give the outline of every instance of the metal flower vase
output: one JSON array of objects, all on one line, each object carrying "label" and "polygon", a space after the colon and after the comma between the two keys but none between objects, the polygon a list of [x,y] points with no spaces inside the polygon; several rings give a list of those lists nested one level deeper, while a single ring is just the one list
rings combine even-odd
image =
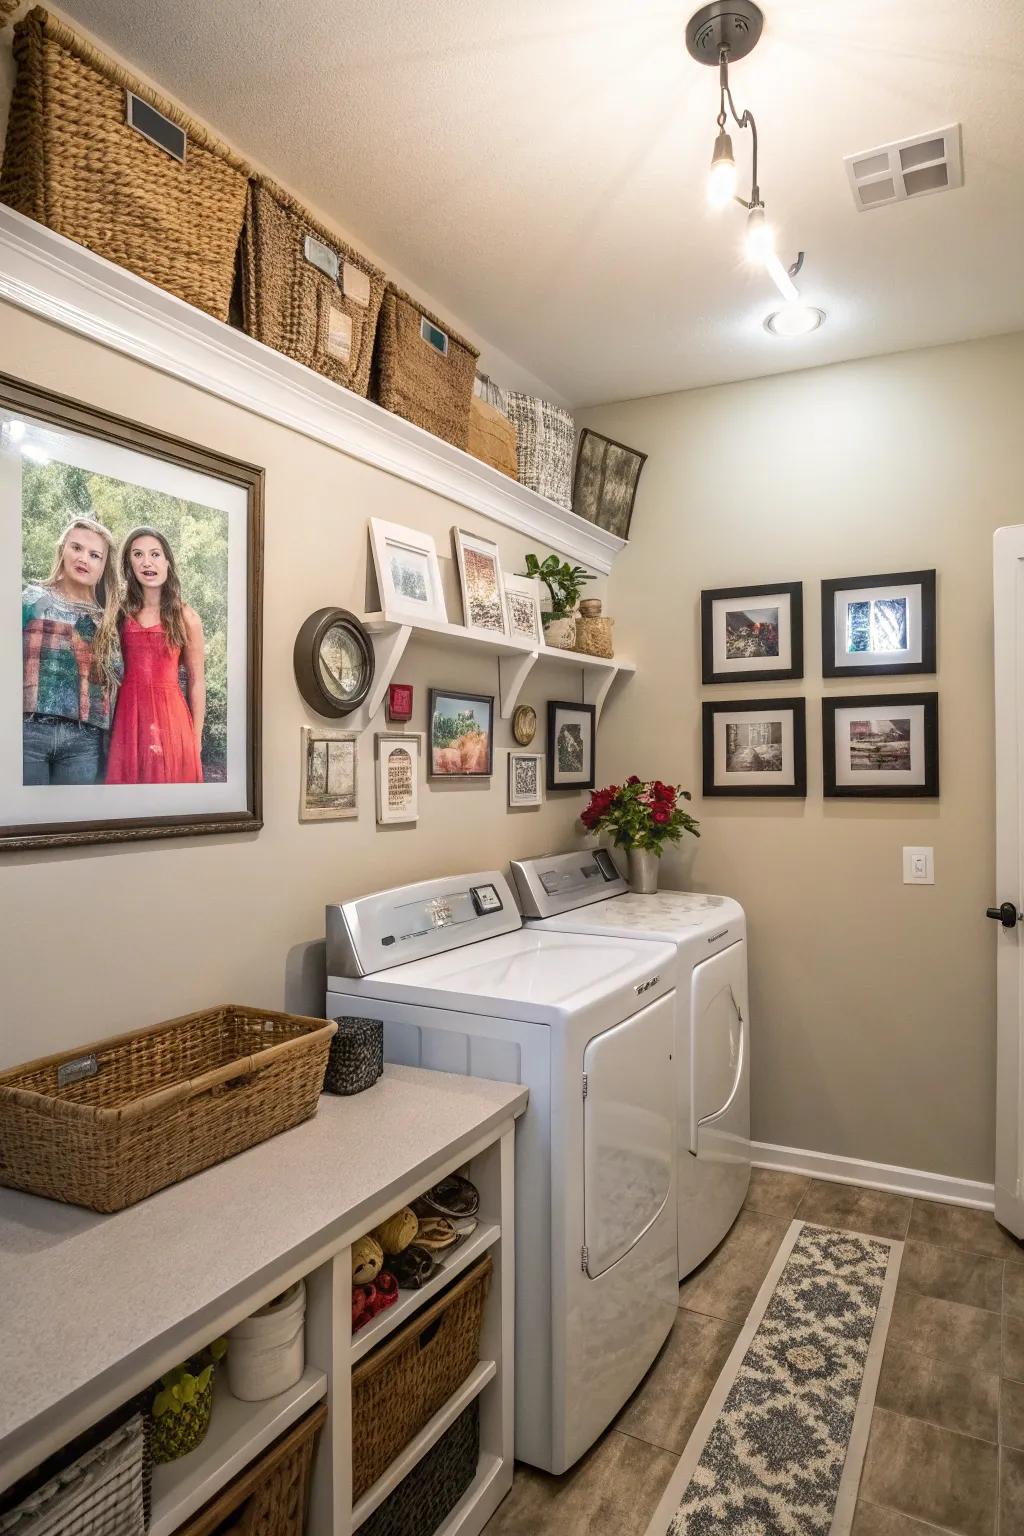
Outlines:
[{"label": "metal flower vase", "polygon": [[631,890],[638,894],[653,894],[657,892],[659,880],[660,854],[654,850],[634,846],[628,850],[628,874]]}]

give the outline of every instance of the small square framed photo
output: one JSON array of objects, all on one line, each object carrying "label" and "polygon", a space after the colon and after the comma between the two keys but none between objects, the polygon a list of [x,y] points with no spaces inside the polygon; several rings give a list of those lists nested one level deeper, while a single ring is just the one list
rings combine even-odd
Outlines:
[{"label": "small square framed photo", "polygon": [[821,620],[822,624],[822,668],[824,677],[901,675],[936,672],[936,571],[932,570],[826,580],[822,582]]},{"label": "small square framed photo", "polygon": [[419,734],[378,733],[375,739],[376,757],[376,818],[379,825],[414,823],[418,820],[418,794],[420,739]]},{"label": "small square framed photo", "polygon": [[299,819],[303,822],[356,818],[358,813],[358,735],[304,726],[301,730],[301,785]]},{"label": "small square framed photo", "polygon": [[504,582],[510,636],[539,646],[544,644],[541,612],[541,592],[539,578],[519,575],[505,575]]},{"label": "small square framed photo", "polygon": [[805,798],[807,790],[806,771],[806,712],[803,698],[789,698],[703,703],[702,724],[703,796]]},{"label": "small square framed photo", "polygon": [[381,607],[386,618],[425,619],[447,623],[447,618],[436,547],[430,535],[376,518],[369,519],[371,545]]},{"label": "small square framed photo", "polygon": [[595,757],[596,711],[594,706],[560,701],[549,701],[547,709],[547,749],[546,756],[548,790],[568,790],[593,789],[595,784]]},{"label": "small square framed photo", "polygon": [[510,808],[539,806],[543,803],[542,772],[543,755],[511,750],[508,755],[508,804]]},{"label": "small square framed photo", "polygon": [[936,692],[899,694],[891,693],[858,697],[831,697],[822,699],[823,759],[823,794],[829,798],[936,797],[939,793],[938,696]]},{"label": "small square framed photo", "polygon": [[702,683],[706,684],[790,680],[803,678],[803,631],[802,582],[704,590],[701,594]]},{"label": "small square framed photo", "polygon": [[436,779],[459,778],[484,778],[491,776],[493,761],[493,741],[494,697],[451,691],[431,689],[429,729],[430,777]]},{"label": "small square framed photo", "polygon": [[473,632],[489,635],[505,635],[508,631],[508,618],[498,545],[491,540],[455,527],[452,531],[462,591],[465,628]]}]

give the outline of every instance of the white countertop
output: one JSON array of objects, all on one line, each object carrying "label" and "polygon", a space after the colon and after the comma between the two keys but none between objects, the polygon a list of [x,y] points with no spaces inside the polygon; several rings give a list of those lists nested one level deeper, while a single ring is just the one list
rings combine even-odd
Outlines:
[{"label": "white countertop", "polygon": [[31,1445],[49,1447],[57,1421],[66,1420],[70,1405],[92,1406],[117,1384],[130,1383],[122,1398],[146,1383],[132,1374],[164,1371],[163,1357],[180,1343],[189,1348],[204,1326],[217,1327],[225,1313],[329,1243],[346,1243],[366,1229],[367,1219],[441,1157],[456,1165],[463,1150],[527,1106],[527,1089],[515,1085],[389,1065],[373,1089],[345,1099],[324,1095],[314,1119],[113,1216],[96,1215],[78,1208],[0,1188],[0,1489],[11,1479],[3,1474]]}]

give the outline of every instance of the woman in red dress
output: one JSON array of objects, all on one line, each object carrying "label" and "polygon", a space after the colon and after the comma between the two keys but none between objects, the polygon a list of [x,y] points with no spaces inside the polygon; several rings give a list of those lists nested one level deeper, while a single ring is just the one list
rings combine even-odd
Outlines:
[{"label": "woman in red dress", "polygon": [[[204,642],[200,616],[183,601],[173,553],[163,533],[142,526],[129,533],[122,544],[119,565],[124,587],[121,609],[120,635],[125,674],[116,700],[106,773],[106,784],[202,783],[201,749],[205,707]],[[188,702],[179,686],[179,665],[185,663]]]}]

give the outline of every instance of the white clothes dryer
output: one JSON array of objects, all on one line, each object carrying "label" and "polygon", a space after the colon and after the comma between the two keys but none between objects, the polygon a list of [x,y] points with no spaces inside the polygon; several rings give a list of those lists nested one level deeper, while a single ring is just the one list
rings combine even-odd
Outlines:
[{"label": "white clothes dryer", "polygon": [[515,1246],[516,1250],[515,1450],[517,1458],[558,1474],[572,1465],[605,1429],[649,1368],[677,1316],[675,1103],[671,1074],[675,1012],[675,948],[632,938],[602,938],[525,928],[505,876],[491,871],[400,888],[327,908],[327,1015],[376,1017],[384,1020],[385,1058],[392,1062],[525,1084],[531,1097],[516,1134]]},{"label": "white clothes dryer", "polygon": [[645,895],[633,894],[606,849],[571,853],[512,862],[512,874],[527,924],[541,931],[621,938],[644,938],[658,944],[671,943],[678,953],[676,1043],[677,1112],[678,1272],[680,1280],[702,1262],[727,1233],[745,1199],[750,1175],[749,1015],[745,913],[739,904],[729,897],[674,891]]}]

